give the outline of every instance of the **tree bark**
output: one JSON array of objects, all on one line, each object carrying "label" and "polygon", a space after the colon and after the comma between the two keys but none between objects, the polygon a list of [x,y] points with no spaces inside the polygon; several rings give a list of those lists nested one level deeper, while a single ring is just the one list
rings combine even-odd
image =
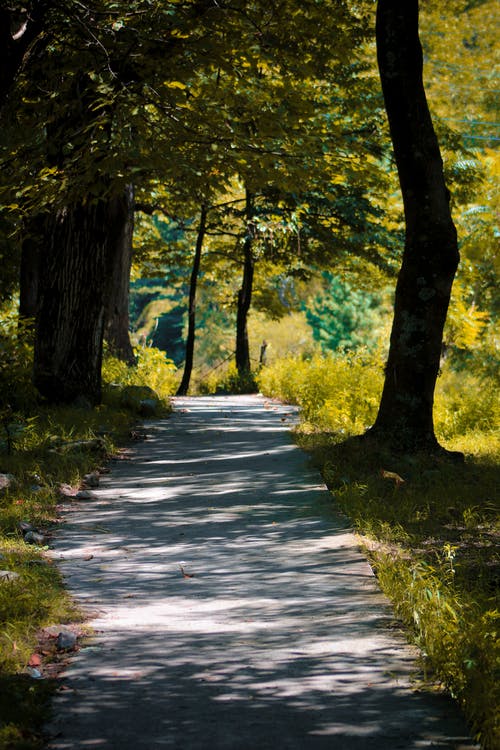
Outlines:
[{"label": "tree bark", "polygon": [[134,190],[132,185],[128,185],[121,195],[116,196],[110,200],[110,221],[108,225],[108,229],[110,236],[109,240],[115,251],[110,282],[110,289],[106,307],[105,338],[112,354],[130,365],[135,364],[135,358],[129,335],[129,293],[133,246],[132,244],[134,223]]},{"label": "tree bark", "polygon": [[106,299],[109,291],[109,281],[114,253],[109,241],[110,201],[102,199],[93,203],[80,202],[73,206],[58,210],[48,223],[43,262],[41,266],[39,298],[36,322],[34,356],[34,381],[42,396],[52,403],[70,403],[81,396],[92,404],[99,404],[101,397],[101,368]]},{"label": "tree bark", "polygon": [[19,322],[23,323],[27,320],[34,320],[36,316],[38,300],[40,265],[45,227],[47,216],[43,214],[39,214],[27,220],[21,247],[19,306]]},{"label": "tree bark", "polygon": [[439,367],[443,331],[454,277],[459,261],[456,231],[451,216],[448,191],[444,180],[442,159],[426,99],[422,76],[423,62],[418,30],[418,0],[378,0],[376,29],[378,64],[405,210],[406,232],[404,253],[396,289],[394,316],[384,386],[377,418],[370,434],[404,450],[439,449],[434,430],[433,417],[434,390]]},{"label": "tree bark", "polygon": [[13,9],[0,8],[0,112],[6,103],[11,90],[26,58],[28,52],[32,44],[43,33],[46,16],[53,4],[48,0],[34,0],[24,12],[24,16],[17,29],[11,28],[15,18],[15,13]]},{"label": "tree bark", "polygon": [[236,365],[240,379],[245,379],[250,375],[251,369],[247,323],[252,296],[255,260],[253,254],[254,228],[252,221],[254,209],[253,195],[247,189],[246,196],[246,233],[243,246],[244,256],[242,286],[238,293],[236,333]]},{"label": "tree bark", "polygon": [[206,206],[202,206],[201,211],[200,220],[190,281],[190,285],[188,315],[188,333],[186,343],[185,361],[183,375],[181,382],[177,391],[177,396],[185,396],[188,392],[193,365],[194,348],[196,328],[196,304],[197,284],[201,260],[202,249],[206,231],[206,226],[208,210]]}]

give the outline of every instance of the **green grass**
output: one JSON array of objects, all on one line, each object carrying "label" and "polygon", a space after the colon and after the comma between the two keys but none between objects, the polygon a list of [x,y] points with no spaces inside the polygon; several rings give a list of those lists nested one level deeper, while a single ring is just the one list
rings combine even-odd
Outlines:
[{"label": "green grass", "polygon": [[[157,401],[157,416],[163,416],[169,411],[169,396],[177,386],[176,368],[164,353],[152,348],[138,349],[136,366],[131,368],[113,357],[106,356],[103,367],[105,405],[91,409],[43,407],[33,386],[31,376],[33,351],[30,329],[20,330],[15,316],[2,321],[0,338],[0,472],[12,474],[17,481],[0,498],[0,569],[15,572],[20,577],[13,580],[0,580],[0,750],[35,750],[43,745],[39,730],[48,713],[47,700],[56,684],[52,679],[34,680],[27,672],[28,661],[38,645],[40,632],[45,626],[78,621],[81,617],[64,588],[60,575],[44,549],[25,543],[18,523],[25,521],[50,533],[57,525],[58,486],[63,483],[78,487],[84,474],[101,466],[117,446],[128,442],[131,428],[141,413],[141,390],[133,387],[148,385]],[[68,449],[68,442],[90,441],[86,444]],[[137,395],[125,398],[127,388]]]},{"label": "green grass", "polygon": [[[55,685],[53,679],[35,680],[26,671],[30,656],[37,650],[39,632],[45,626],[79,621],[81,616],[65,590],[60,576],[44,548],[26,544],[19,528],[19,521],[26,521],[50,534],[57,524],[58,485],[62,482],[77,486],[85,473],[102,465],[115,446],[126,441],[135,417],[128,412],[101,407],[93,410],[66,408],[51,409],[40,408],[28,417],[20,413],[4,412],[4,434],[0,438],[5,437],[5,425],[16,425],[15,429],[8,427],[12,440],[0,442],[0,472],[14,475],[16,482],[0,499],[0,569],[16,572],[21,577],[8,581],[0,581],[0,750],[33,750],[42,746],[41,726],[48,713],[48,700]],[[91,440],[100,436],[99,446],[95,450],[84,448],[65,453],[59,447],[70,441]]]},{"label": "green grass", "polygon": [[389,596],[411,639],[421,648],[423,673],[429,685],[444,687],[458,700],[484,750],[500,747],[500,668],[498,583],[500,578],[498,491],[500,483],[500,439],[493,429],[498,422],[499,404],[497,384],[473,374],[445,372],[439,382],[435,413],[438,436],[445,448],[465,453],[464,465],[422,455],[404,456],[351,436],[362,433],[374,419],[382,377],[379,365],[365,357],[314,358],[311,362],[284,360],[263,371],[258,379],[263,393],[300,405],[303,422],[296,435],[301,445],[311,452],[331,491],[334,506],[351,519],[385,593]]},{"label": "green grass", "polygon": [[[397,613],[408,627],[423,656],[423,666],[459,700],[484,748],[499,747],[500,673],[498,586],[500,574],[498,508],[495,497],[500,478],[499,464],[491,450],[483,454],[478,444],[474,455],[469,455],[465,465],[452,465],[423,456],[405,457],[391,455],[356,441],[336,442],[310,434],[305,441],[321,467],[337,508],[351,518],[363,541],[383,589],[393,602]],[[381,476],[381,469],[395,473],[405,480],[402,484]],[[470,440],[462,442],[455,440],[453,447],[462,451]]]}]

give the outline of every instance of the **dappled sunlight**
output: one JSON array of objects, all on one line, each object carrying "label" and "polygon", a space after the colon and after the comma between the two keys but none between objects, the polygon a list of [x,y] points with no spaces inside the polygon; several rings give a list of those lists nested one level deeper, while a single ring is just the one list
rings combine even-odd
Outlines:
[{"label": "dappled sunlight", "polygon": [[[64,530],[57,539],[53,553],[78,600],[92,613],[95,633],[74,658],[64,692],[57,697],[53,749],[80,747],[170,748],[331,748],[334,737],[339,748],[418,748],[434,739],[438,748],[451,731],[463,732],[460,722],[447,724],[447,703],[435,697],[430,701],[410,690],[416,655],[405,643],[370,568],[357,550],[355,538],[332,511],[330,497],[306,457],[283,431],[281,419],[291,410],[253,397],[176,399],[176,411],[169,420],[149,425],[150,438],[136,446],[131,461],[117,461],[92,500],[69,505]],[[232,429],[213,430],[213,425],[227,419]]]}]

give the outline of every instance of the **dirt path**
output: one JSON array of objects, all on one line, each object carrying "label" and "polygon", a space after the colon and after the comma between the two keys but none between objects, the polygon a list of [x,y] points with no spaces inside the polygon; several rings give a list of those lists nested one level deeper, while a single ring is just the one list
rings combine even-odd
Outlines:
[{"label": "dirt path", "polygon": [[65,689],[56,696],[50,746],[53,750],[173,748],[177,750],[377,750],[472,747],[454,706],[441,696],[425,697],[409,688],[415,657],[397,628],[374,577],[341,519],[329,512],[330,501],[319,476],[309,465],[307,456],[293,445],[288,431],[291,411],[253,396],[178,399],[172,418],[148,425],[150,439],[136,445],[132,460],[115,463],[93,498],[68,513],[54,551],[72,592],[94,615],[95,636],[78,652],[66,674]]}]

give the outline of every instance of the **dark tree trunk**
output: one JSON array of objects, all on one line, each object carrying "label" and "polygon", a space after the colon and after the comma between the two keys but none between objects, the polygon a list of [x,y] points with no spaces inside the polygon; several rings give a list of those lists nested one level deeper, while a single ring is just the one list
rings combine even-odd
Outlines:
[{"label": "dark tree trunk", "polygon": [[20,22],[18,28],[12,28],[13,24],[17,19],[15,9],[0,8],[0,112],[6,103],[17,76],[23,66],[27,54],[34,41],[41,36],[44,26],[46,16],[53,3],[48,0],[33,0],[25,10]]},{"label": "dark tree trunk", "polygon": [[378,0],[376,33],[379,69],[405,209],[406,231],[404,254],[396,289],[394,316],[384,387],[377,419],[369,434],[405,450],[438,449],[433,422],[433,405],[435,385],[439,367],[443,331],[454,277],[459,261],[456,232],[451,216],[448,191],[444,181],[442,160],[427,103],[422,78],[422,52],[418,32],[418,0]]},{"label": "dark tree trunk", "polygon": [[109,279],[114,253],[109,241],[110,200],[101,200],[94,203],[81,203],[59,210],[48,223],[43,261],[41,265],[38,309],[36,321],[34,363],[34,381],[41,394],[51,403],[69,403],[81,396],[95,405],[101,400],[101,368],[106,299],[109,291]]},{"label": "dark tree trunk", "polygon": [[177,396],[185,396],[188,392],[193,365],[196,324],[196,304],[197,284],[199,273],[202,251],[206,230],[206,223],[208,210],[206,206],[202,206],[201,210],[200,221],[190,281],[190,285],[188,315],[188,333],[186,343],[185,363],[182,380],[177,391]]},{"label": "dark tree trunk", "polygon": [[252,295],[255,260],[253,254],[254,228],[252,221],[254,209],[253,196],[247,189],[246,198],[246,233],[243,246],[244,257],[242,285],[238,293],[236,333],[236,366],[241,380],[250,376],[251,368],[247,324],[248,314],[250,308]]},{"label": "dark tree trunk", "polygon": [[135,358],[129,335],[129,290],[133,248],[132,243],[134,223],[134,194],[133,185],[128,185],[122,194],[111,199],[109,208],[110,218],[108,229],[110,235],[109,240],[115,251],[111,274],[109,296],[107,301],[105,319],[105,338],[112,354],[130,365],[135,364]]},{"label": "dark tree trunk", "polygon": [[19,317],[20,323],[35,318],[37,311],[40,267],[47,215],[39,214],[30,219],[26,224],[21,249],[20,280],[19,311]]}]

